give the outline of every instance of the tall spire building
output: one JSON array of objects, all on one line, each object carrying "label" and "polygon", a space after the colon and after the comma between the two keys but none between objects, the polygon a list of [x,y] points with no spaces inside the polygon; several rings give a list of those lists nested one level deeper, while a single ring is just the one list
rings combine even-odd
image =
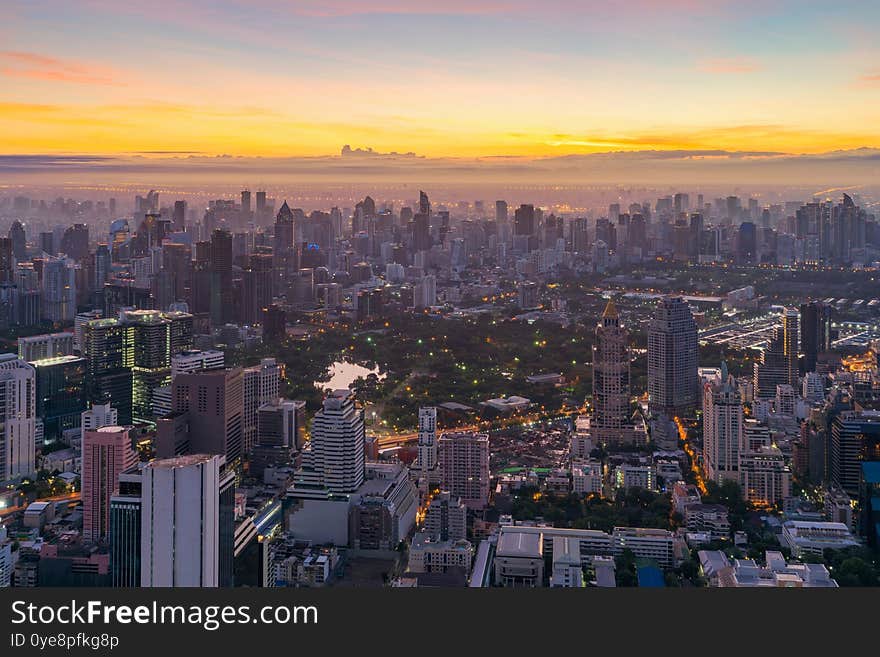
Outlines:
[{"label": "tall spire building", "polygon": [[630,352],[628,331],[621,326],[619,314],[613,300],[609,300],[597,327],[592,359],[593,365],[593,415],[591,426],[595,438],[602,443],[618,444],[632,442],[634,438],[633,426],[631,422],[630,361]]}]

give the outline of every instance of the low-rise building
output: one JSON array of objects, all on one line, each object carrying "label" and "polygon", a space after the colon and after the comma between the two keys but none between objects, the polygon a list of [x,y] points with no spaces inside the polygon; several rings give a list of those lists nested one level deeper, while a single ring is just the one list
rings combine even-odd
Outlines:
[{"label": "low-rise building", "polygon": [[712,540],[724,540],[730,538],[730,525],[727,508],[722,505],[697,503],[688,505],[685,510],[685,519],[688,532],[707,532]]},{"label": "low-rise building", "polygon": [[423,532],[418,532],[414,536],[410,546],[408,566],[407,571],[411,573],[446,573],[453,569],[460,569],[465,575],[469,575],[474,555],[473,545],[465,539],[453,540],[436,540],[428,534]]},{"label": "low-rise building", "polygon": [[854,538],[848,526],[842,523],[832,522],[787,521],[783,524],[780,542],[791,550],[792,556],[799,558],[806,554],[815,554],[821,556],[826,549],[839,550],[858,546],[859,542]]}]

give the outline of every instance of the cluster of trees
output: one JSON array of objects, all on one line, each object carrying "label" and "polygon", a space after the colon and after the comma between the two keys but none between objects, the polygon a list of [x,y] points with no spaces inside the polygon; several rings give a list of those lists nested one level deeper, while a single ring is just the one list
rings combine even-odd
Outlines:
[{"label": "cluster of trees", "polygon": [[558,527],[599,530],[609,532],[615,527],[641,527],[671,529],[671,502],[668,496],[643,489],[632,488],[626,491],[620,491],[614,500],[607,500],[594,495],[585,497],[575,494],[560,496],[541,494],[536,488],[524,487],[518,490],[513,500],[512,516],[519,520],[533,520],[540,517]]}]

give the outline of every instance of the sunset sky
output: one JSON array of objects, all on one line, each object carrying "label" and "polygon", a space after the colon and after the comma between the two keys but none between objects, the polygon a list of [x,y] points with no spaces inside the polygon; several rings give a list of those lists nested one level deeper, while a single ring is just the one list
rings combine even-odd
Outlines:
[{"label": "sunset sky", "polygon": [[406,2],[402,0],[210,0],[125,3],[114,0],[2,0],[0,12],[0,154],[72,153],[99,154],[186,152],[256,156],[335,155],[344,144],[381,151],[412,151],[429,157],[514,155],[541,156],[642,149],[715,149],[809,153],[880,145],[880,48],[876,39],[880,2],[668,0],[515,0]]}]

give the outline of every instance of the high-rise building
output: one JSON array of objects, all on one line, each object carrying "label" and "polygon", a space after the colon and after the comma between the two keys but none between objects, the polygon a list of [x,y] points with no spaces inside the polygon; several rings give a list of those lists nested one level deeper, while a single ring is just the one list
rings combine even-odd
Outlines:
[{"label": "high-rise building", "polygon": [[234,513],[234,473],[226,468],[223,455],[190,454],[173,458],[152,461],[143,468],[141,490],[141,587],[216,587],[232,585]]},{"label": "high-rise building", "polygon": [[182,232],[186,229],[186,218],[187,204],[185,200],[178,200],[174,202],[172,217],[172,226],[175,231]]},{"label": "high-rise building", "polygon": [[437,410],[433,407],[423,407],[419,409],[418,422],[418,450],[416,462],[416,469],[425,474],[435,468],[437,464]]},{"label": "high-rise building", "polygon": [[75,336],[73,332],[66,331],[63,332],[22,337],[18,338],[18,354],[21,359],[29,362],[62,356],[72,355],[74,351]]},{"label": "high-rise building", "polygon": [[302,449],[305,444],[305,402],[279,399],[261,405],[257,412],[257,424],[256,443],[249,451],[249,475],[260,478],[266,467],[273,465],[289,465],[292,455]]},{"label": "high-rise building", "polygon": [[726,373],[726,367],[723,368],[722,381],[705,383],[703,389],[703,458],[707,479],[720,483],[725,480],[739,482],[739,461],[743,448],[743,408],[738,387],[734,378]]},{"label": "high-rise building", "polygon": [[141,530],[142,516],[141,511],[142,499],[141,490],[142,479],[141,464],[136,464],[119,475],[117,489],[110,499],[110,531],[109,535],[110,551],[111,585],[115,588],[138,588],[141,582]]},{"label": "high-rise building", "polygon": [[132,423],[132,396],[131,345],[126,327],[115,318],[88,320],[82,326],[81,352],[87,362],[87,373],[86,377],[87,399],[93,404],[102,404],[109,403],[117,410],[119,423],[125,426]]},{"label": "high-rise building", "polygon": [[698,355],[697,327],[688,304],[679,296],[667,296],[659,303],[648,328],[648,381],[649,407],[652,414],[662,413],[670,417],[685,416],[693,412],[699,404]]},{"label": "high-rise building", "polygon": [[12,354],[2,354],[0,358],[0,482],[19,478],[32,476],[35,472],[36,389],[34,367]]},{"label": "high-rise building", "polygon": [[829,465],[831,482],[854,498],[859,497],[863,463],[880,461],[880,411],[844,411],[834,418],[830,432],[830,442]]},{"label": "high-rise building", "polygon": [[328,493],[342,495],[355,493],[364,481],[364,466],[365,460],[364,443],[365,435],[363,411],[355,406],[353,396],[349,390],[338,390],[325,397],[322,408],[313,419],[310,441],[302,453],[302,466],[297,471],[295,477],[295,489],[312,489],[324,495]]},{"label": "high-rise building", "polygon": [[818,354],[830,350],[831,344],[831,307],[823,302],[811,301],[800,306],[800,349],[803,355],[803,371],[808,372],[815,372]]},{"label": "high-rise building", "polygon": [[56,323],[72,322],[76,313],[76,269],[74,263],[65,257],[47,257],[43,263],[42,282],[43,316],[46,320]]},{"label": "high-rise building", "polygon": [[86,541],[99,542],[108,536],[110,528],[110,500],[117,488],[120,473],[136,464],[138,458],[129,429],[121,426],[108,426],[85,432],[82,445],[82,470],[81,475],[83,511],[83,536]]},{"label": "high-rise building", "polygon": [[631,418],[630,365],[631,361],[628,332],[621,324],[619,314],[613,300],[609,300],[597,327],[592,359],[593,371],[593,416],[591,420],[592,436],[602,443],[616,444],[633,442],[635,435]]},{"label": "high-rise building", "polygon": [[80,424],[82,412],[87,408],[87,363],[85,359],[77,356],[62,356],[32,362],[36,375],[36,412],[43,424],[43,440],[51,442],[60,439],[66,430],[77,428]]},{"label": "high-rise building", "polygon": [[425,515],[423,531],[439,541],[452,541],[465,540],[467,536],[467,508],[460,499],[456,498],[447,491],[443,491],[432,498]]},{"label": "high-rise building", "polygon": [[508,222],[508,203],[504,200],[497,200],[495,205],[496,207],[495,220],[500,230],[502,226],[506,226]]},{"label": "high-rise building", "polygon": [[[172,406],[174,414],[186,414],[188,421],[188,437],[191,453],[224,455],[230,466],[234,465],[243,455],[242,418],[243,412],[243,376],[241,368],[199,370],[177,374],[172,383]],[[160,457],[168,457],[176,453],[175,445],[161,443],[156,446]]]},{"label": "high-rise building", "polygon": [[281,368],[274,358],[264,358],[259,365],[243,369],[243,409],[242,420],[243,452],[248,454],[256,442],[257,428],[257,413],[260,406],[279,399]]},{"label": "high-rise building", "polygon": [[767,347],[762,353],[760,362],[753,364],[754,375],[755,396],[759,398],[766,398],[775,397],[777,385],[788,385],[795,389],[799,389],[798,368],[798,359],[799,341],[798,337],[799,317],[797,310],[789,309],[784,312],[781,324],[775,328],[774,334]]},{"label": "high-rise building", "polygon": [[488,504],[490,479],[489,462],[489,435],[484,433],[464,432],[454,432],[441,435],[438,439],[438,460],[441,473],[441,488],[462,500],[465,505],[472,509],[482,509]]}]

